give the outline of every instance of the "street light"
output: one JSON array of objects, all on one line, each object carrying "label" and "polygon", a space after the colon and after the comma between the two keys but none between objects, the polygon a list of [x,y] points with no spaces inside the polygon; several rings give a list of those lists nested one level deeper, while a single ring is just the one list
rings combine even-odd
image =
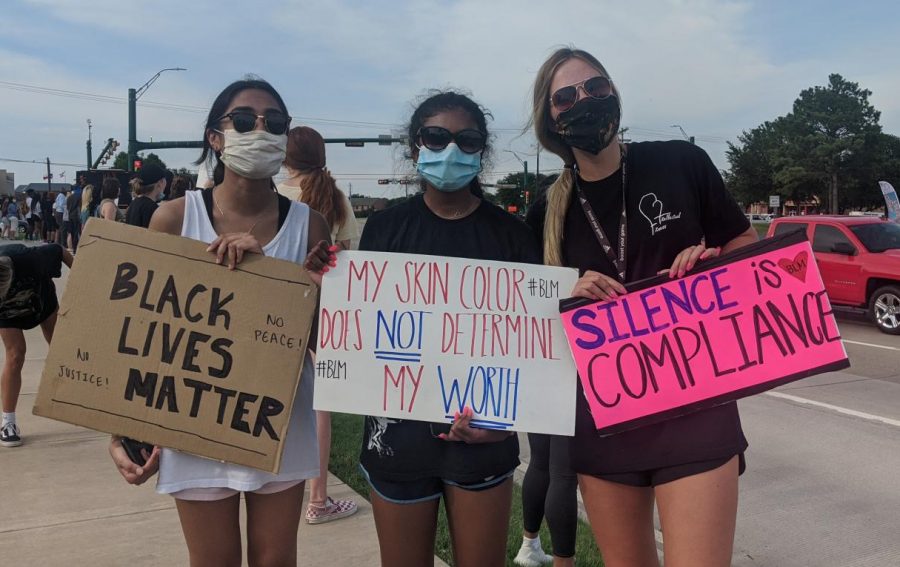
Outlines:
[{"label": "street light", "polygon": [[129,134],[128,145],[128,165],[129,171],[134,172],[134,161],[136,154],[136,102],[162,74],[167,71],[187,71],[185,68],[175,67],[177,68],[165,68],[160,70],[140,87],[136,89],[132,88],[128,89]]},{"label": "street light", "polygon": [[693,144],[695,143],[695,139],[693,136],[689,136],[681,126],[677,124],[676,124],[669,126],[673,128],[678,128],[686,140]]}]

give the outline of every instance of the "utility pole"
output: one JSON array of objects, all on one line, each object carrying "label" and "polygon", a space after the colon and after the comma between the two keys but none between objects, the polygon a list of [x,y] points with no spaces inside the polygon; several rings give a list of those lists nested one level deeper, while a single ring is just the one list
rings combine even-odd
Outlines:
[{"label": "utility pole", "polygon": [[50,160],[48,156],[46,159],[47,170],[48,192],[48,196],[49,196],[51,189],[52,177]]},{"label": "utility pole", "polygon": [[138,89],[128,88],[128,129],[129,133],[128,142],[128,171],[134,172],[134,162],[138,149],[138,145],[136,135],[136,102],[159,77],[163,72],[170,71],[186,71],[186,69],[177,67],[175,68],[166,68],[159,71]]},{"label": "utility pole", "polygon": [[89,132],[89,136],[86,144],[87,154],[87,169],[91,169],[92,163],[92,138],[91,136],[92,122],[90,118],[87,119],[87,124]]}]

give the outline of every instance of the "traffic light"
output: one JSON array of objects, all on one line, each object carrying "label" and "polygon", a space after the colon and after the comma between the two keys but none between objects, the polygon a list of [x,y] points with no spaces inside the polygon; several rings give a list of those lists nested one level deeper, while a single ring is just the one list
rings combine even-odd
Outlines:
[{"label": "traffic light", "polygon": [[391,180],[389,179],[378,179],[377,182],[380,185],[386,185],[390,184]]},{"label": "traffic light", "polygon": [[140,159],[135,159],[134,162],[134,171],[140,171],[140,170],[142,166],[142,160]]}]

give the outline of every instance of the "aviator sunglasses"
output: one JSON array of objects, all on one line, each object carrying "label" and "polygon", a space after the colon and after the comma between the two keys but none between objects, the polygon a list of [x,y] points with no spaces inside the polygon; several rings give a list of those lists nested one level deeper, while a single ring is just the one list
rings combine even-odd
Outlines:
[{"label": "aviator sunglasses", "polygon": [[465,129],[455,133],[455,134],[442,127],[434,126],[427,126],[419,129],[417,136],[423,146],[433,151],[440,151],[446,148],[451,141],[455,142],[461,151],[465,153],[472,154],[480,152],[485,148],[486,140],[486,135],[479,130],[471,129]]},{"label": "aviator sunglasses", "polygon": [[240,133],[245,133],[255,129],[257,118],[263,118],[265,129],[272,134],[279,135],[285,134],[289,127],[291,121],[290,117],[279,111],[275,110],[266,110],[263,115],[258,115],[254,112],[249,110],[235,110],[220,117],[217,122],[225,118],[229,118],[231,120],[235,130]]},{"label": "aviator sunglasses", "polygon": [[610,81],[606,77],[600,76],[596,76],[587,79],[579,83],[563,87],[554,92],[550,98],[552,104],[559,112],[565,112],[574,106],[578,99],[578,89],[580,86],[587,96],[596,99],[604,99],[608,97],[612,94],[612,89]]}]

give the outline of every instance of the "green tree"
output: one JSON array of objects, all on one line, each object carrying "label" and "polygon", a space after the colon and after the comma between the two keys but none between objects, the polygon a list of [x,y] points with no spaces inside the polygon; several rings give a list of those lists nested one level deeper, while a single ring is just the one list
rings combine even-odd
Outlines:
[{"label": "green tree", "polygon": [[[168,169],[166,165],[157,154],[151,152],[145,156],[141,154],[138,154],[138,159],[142,160],[142,166],[144,165],[155,164],[164,169]],[[114,161],[113,168],[116,169],[129,170],[128,156],[127,152],[122,151],[117,154]]]},{"label": "green tree", "polygon": [[765,200],[767,195],[780,194],[797,202],[817,195],[833,213],[859,202],[866,181],[860,176],[864,172],[873,173],[890,167],[893,162],[891,140],[883,137],[879,123],[880,114],[869,102],[871,92],[837,74],[831,74],[827,86],[816,86],[802,91],[793,105],[792,112],[739,135],[737,144],[730,144],[727,153],[731,169],[726,181],[738,199],[747,203]]},{"label": "green tree", "polygon": [[114,161],[113,165],[113,169],[128,170],[128,156],[127,152],[123,151],[117,154]]}]

